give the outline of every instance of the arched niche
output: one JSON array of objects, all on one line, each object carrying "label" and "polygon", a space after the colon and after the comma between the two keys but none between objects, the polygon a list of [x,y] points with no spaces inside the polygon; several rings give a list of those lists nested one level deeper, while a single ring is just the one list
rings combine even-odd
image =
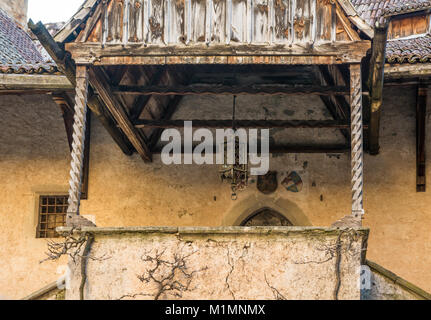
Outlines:
[{"label": "arched niche", "polygon": [[311,226],[312,224],[303,212],[294,202],[283,198],[274,198],[263,195],[251,195],[245,198],[240,198],[226,213],[222,221],[222,226],[240,226],[250,217],[265,209],[269,209],[281,215],[286,219],[294,226]]},{"label": "arched niche", "polygon": [[262,208],[248,217],[239,225],[244,226],[294,226],[288,219],[278,212],[270,208]]}]

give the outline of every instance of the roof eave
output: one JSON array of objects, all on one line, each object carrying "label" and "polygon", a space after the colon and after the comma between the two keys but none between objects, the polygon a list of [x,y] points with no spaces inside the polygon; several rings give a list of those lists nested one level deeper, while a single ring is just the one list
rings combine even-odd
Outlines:
[{"label": "roof eave", "polygon": [[373,26],[371,26],[363,19],[360,16],[354,7],[351,3],[350,0],[337,0],[341,7],[344,11],[352,23],[361,31],[365,34],[371,39],[374,38],[374,31]]},{"label": "roof eave", "polygon": [[59,43],[64,43],[83,22],[88,18],[95,7],[99,4],[101,0],[86,0],[68,22],[58,31],[54,37],[54,40]]}]

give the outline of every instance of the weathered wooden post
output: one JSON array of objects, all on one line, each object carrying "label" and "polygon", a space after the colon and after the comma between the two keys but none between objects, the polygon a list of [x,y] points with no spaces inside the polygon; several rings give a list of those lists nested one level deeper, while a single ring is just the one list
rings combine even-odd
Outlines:
[{"label": "weathered wooden post", "polygon": [[88,71],[86,65],[78,65],[76,68],[76,87],[74,113],[73,138],[71,156],[71,165],[69,187],[69,192],[67,218],[67,226],[73,226],[73,218],[79,215],[81,192],[83,177],[84,152],[85,142],[87,106],[88,80]]},{"label": "weathered wooden post", "polygon": [[361,220],[364,213],[363,204],[363,125],[362,102],[362,89],[361,68],[360,64],[352,64],[350,67],[350,94],[351,116],[351,176],[352,198],[352,214],[355,219]]}]

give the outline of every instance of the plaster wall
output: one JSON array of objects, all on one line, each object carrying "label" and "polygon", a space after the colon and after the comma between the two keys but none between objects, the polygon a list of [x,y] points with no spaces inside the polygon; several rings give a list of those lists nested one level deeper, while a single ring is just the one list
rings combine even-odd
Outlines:
[{"label": "plaster wall", "polygon": [[45,95],[31,95],[25,96],[3,95],[0,99],[0,221],[0,298],[22,298],[48,284],[54,281],[65,271],[66,263],[65,259],[57,263],[46,262],[42,264],[38,263],[45,257],[47,239],[36,239],[36,232],[38,213],[37,207],[38,195],[53,192],[67,192],[68,167],[69,163],[67,139],[60,110],[50,97]]},{"label": "plaster wall", "polygon": [[[289,171],[297,171],[303,182],[302,190],[296,193],[288,191],[281,184],[273,194],[264,195],[256,189],[256,180],[252,179],[249,188],[240,193],[237,201],[231,201],[229,184],[221,184],[218,175],[218,167],[210,165],[163,165],[156,154],[153,164],[145,164],[138,155],[125,156],[115,144],[98,121],[92,121],[89,199],[82,201],[82,214],[93,215],[98,226],[208,226],[212,227],[238,225],[250,214],[263,207],[270,207],[284,215],[296,226],[327,226],[350,212],[350,156],[346,154],[273,154],[270,160],[270,169],[278,171],[278,182],[282,181]],[[36,201],[38,192],[67,192],[69,165],[69,152],[61,114],[57,106],[46,96],[0,96],[0,141],[0,210],[0,295],[11,298],[21,298],[55,280],[57,268],[63,269],[65,262],[39,264],[46,249],[46,240],[36,238]],[[371,229],[367,257],[426,290],[431,291],[431,255],[430,210],[431,200],[428,193],[416,193],[415,176],[415,88],[389,88],[385,88],[381,128],[381,153],[377,156],[365,156],[365,226]],[[238,118],[268,117],[294,119],[326,119],[329,115],[324,112],[320,101],[295,99],[262,99],[238,99]],[[220,114],[230,118],[231,99],[213,98],[201,100],[184,99],[175,118],[184,118],[188,115],[212,117],[219,109],[226,110]],[[331,143],[339,142],[342,137],[337,131],[310,130],[306,131],[275,132],[287,143],[316,140]],[[428,147],[427,176],[431,174],[430,151]],[[427,116],[428,128],[431,119]]]},{"label": "plaster wall", "polygon": [[[88,227],[84,231],[94,234],[94,241],[90,253],[91,257],[86,264],[86,284],[82,294],[84,299],[107,299],[111,300],[128,299],[183,299],[187,300],[200,299],[206,300],[305,299],[326,300],[337,299],[360,299],[359,277],[361,258],[361,249],[368,233],[365,229],[342,231],[332,229],[293,227],[250,227],[218,228],[184,227],[182,228],[112,228],[97,230]],[[81,282],[81,266],[78,258],[77,263],[70,262],[72,271],[65,299],[80,299],[79,290]],[[339,257],[336,249],[339,245]],[[340,264],[335,263],[340,257]]]}]

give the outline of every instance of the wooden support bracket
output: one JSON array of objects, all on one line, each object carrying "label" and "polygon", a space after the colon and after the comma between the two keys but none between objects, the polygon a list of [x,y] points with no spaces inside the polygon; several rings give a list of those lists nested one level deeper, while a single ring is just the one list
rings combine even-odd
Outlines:
[{"label": "wooden support bracket", "polygon": [[426,192],[426,164],[425,145],[426,123],[427,88],[428,85],[420,84],[417,89],[416,117],[416,188],[417,192]]}]

